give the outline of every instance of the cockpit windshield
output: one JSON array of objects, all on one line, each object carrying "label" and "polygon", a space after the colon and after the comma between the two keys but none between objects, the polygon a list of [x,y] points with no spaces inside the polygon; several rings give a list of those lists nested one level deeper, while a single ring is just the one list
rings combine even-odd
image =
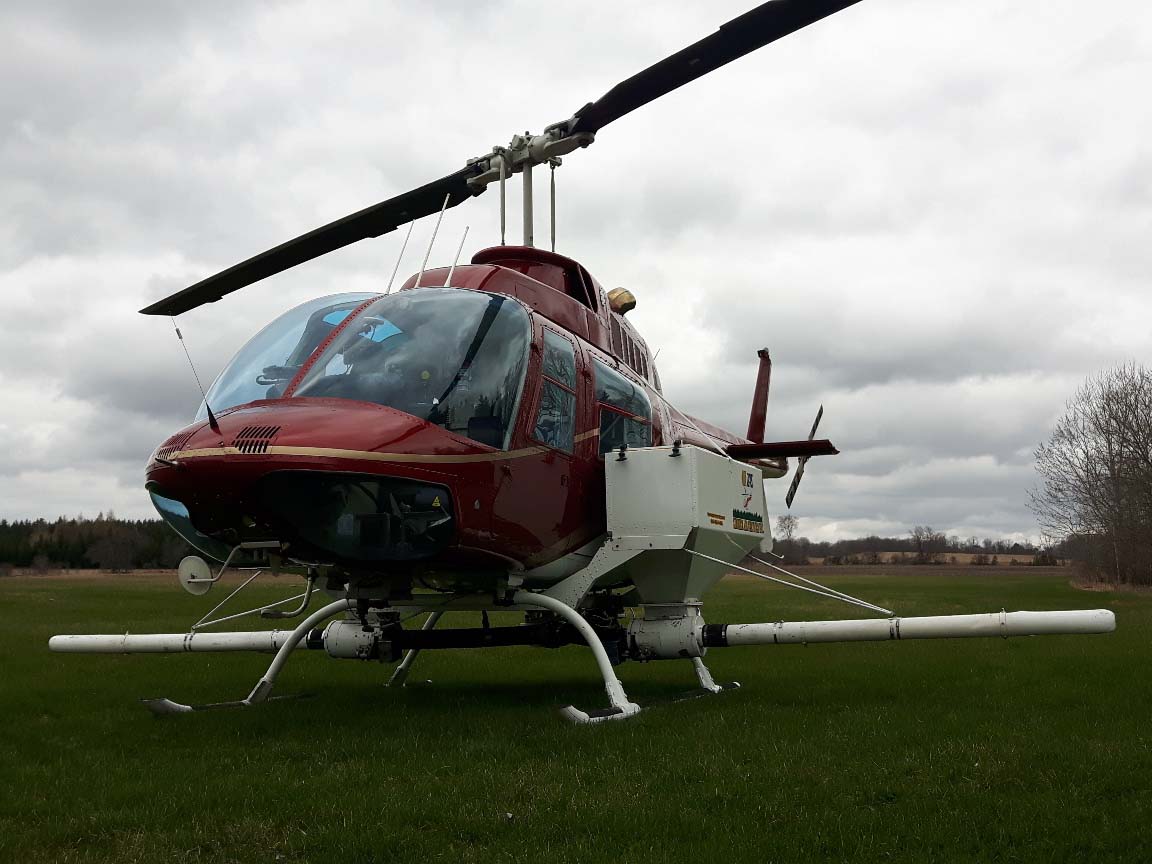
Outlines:
[{"label": "cockpit windshield", "polygon": [[461,435],[494,447],[507,448],[523,383],[530,337],[528,313],[510,297],[460,289],[424,288],[383,296],[361,312],[322,353],[290,396],[342,398],[371,402],[395,408]]},{"label": "cockpit windshield", "polygon": [[[278,398],[318,345],[358,306],[375,295],[368,293],[345,293],[316,299],[293,308],[269,324],[241,348],[207,392],[207,404],[216,412],[257,400]],[[206,406],[202,402],[195,418],[198,422],[207,419]]]}]

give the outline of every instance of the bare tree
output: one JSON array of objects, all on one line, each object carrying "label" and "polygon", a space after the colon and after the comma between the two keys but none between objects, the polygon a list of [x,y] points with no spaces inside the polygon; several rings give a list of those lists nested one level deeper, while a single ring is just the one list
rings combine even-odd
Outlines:
[{"label": "bare tree", "polygon": [[803,544],[796,542],[795,534],[798,527],[798,518],[790,513],[777,517],[774,536],[778,552],[785,562],[793,564],[807,563],[807,558],[802,549]]},{"label": "bare tree", "polygon": [[1041,483],[1031,494],[1031,507],[1046,534],[1054,541],[1070,540],[1079,558],[1093,568],[1107,573],[1116,582],[1152,583],[1152,371],[1131,363],[1102,373],[1087,380],[1070,400],[1048,441],[1036,448],[1036,461]]},{"label": "bare tree", "polygon": [[942,563],[942,556],[948,545],[947,536],[941,532],[936,532],[929,526],[915,526],[910,532],[915,552],[914,564],[933,564]]}]

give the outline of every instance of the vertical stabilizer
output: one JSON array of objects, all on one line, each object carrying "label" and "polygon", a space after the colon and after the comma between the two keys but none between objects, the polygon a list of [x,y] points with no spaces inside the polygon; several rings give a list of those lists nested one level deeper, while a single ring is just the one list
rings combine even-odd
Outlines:
[{"label": "vertical stabilizer", "polygon": [[757,353],[760,361],[747,433],[747,438],[754,443],[762,443],[764,439],[767,405],[769,393],[771,374],[771,359],[767,348],[762,348]]}]

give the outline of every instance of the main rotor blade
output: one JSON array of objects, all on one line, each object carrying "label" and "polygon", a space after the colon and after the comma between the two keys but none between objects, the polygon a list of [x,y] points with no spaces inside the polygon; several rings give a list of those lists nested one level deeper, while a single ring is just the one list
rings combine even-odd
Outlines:
[{"label": "main rotor blade", "polygon": [[609,123],[654,100],[769,43],[854,4],[860,0],[771,0],[722,25],[717,32],[664,59],[616,85],[598,100],[578,110],[572,131],[594,133]]},{"label": "main rotor blade", "polygon": [[309,232],[220,272],[141,310],[142,315],[176,315],[220,299],[225,295],[270,276],[360,240],[385,234],[408,222],[439,211],[448,197],[447,207],[453,207],[481,192],[468,186],[467,180],[476,174],[476,168],[469,166],[445,177],[362,210]]}]

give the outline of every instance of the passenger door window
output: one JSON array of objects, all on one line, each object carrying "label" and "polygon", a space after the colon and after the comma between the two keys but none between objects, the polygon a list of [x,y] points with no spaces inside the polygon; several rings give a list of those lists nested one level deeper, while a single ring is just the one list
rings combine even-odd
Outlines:
[{"label": "passenger door window", "polygon": [[599,451],[602,455],[626,444],[629,448],[652,446],[652,409],[645,390],[597,359],[594,363],[595,373],[595,390],[600,422]]},{"label": "passenger door window", "polygon": [[570,453],[573,449],[575,433],[576,374],[574,345],[568,340],[545,327],[543,341],[542,383],[540,401],[532,437],[551,447]]}]

